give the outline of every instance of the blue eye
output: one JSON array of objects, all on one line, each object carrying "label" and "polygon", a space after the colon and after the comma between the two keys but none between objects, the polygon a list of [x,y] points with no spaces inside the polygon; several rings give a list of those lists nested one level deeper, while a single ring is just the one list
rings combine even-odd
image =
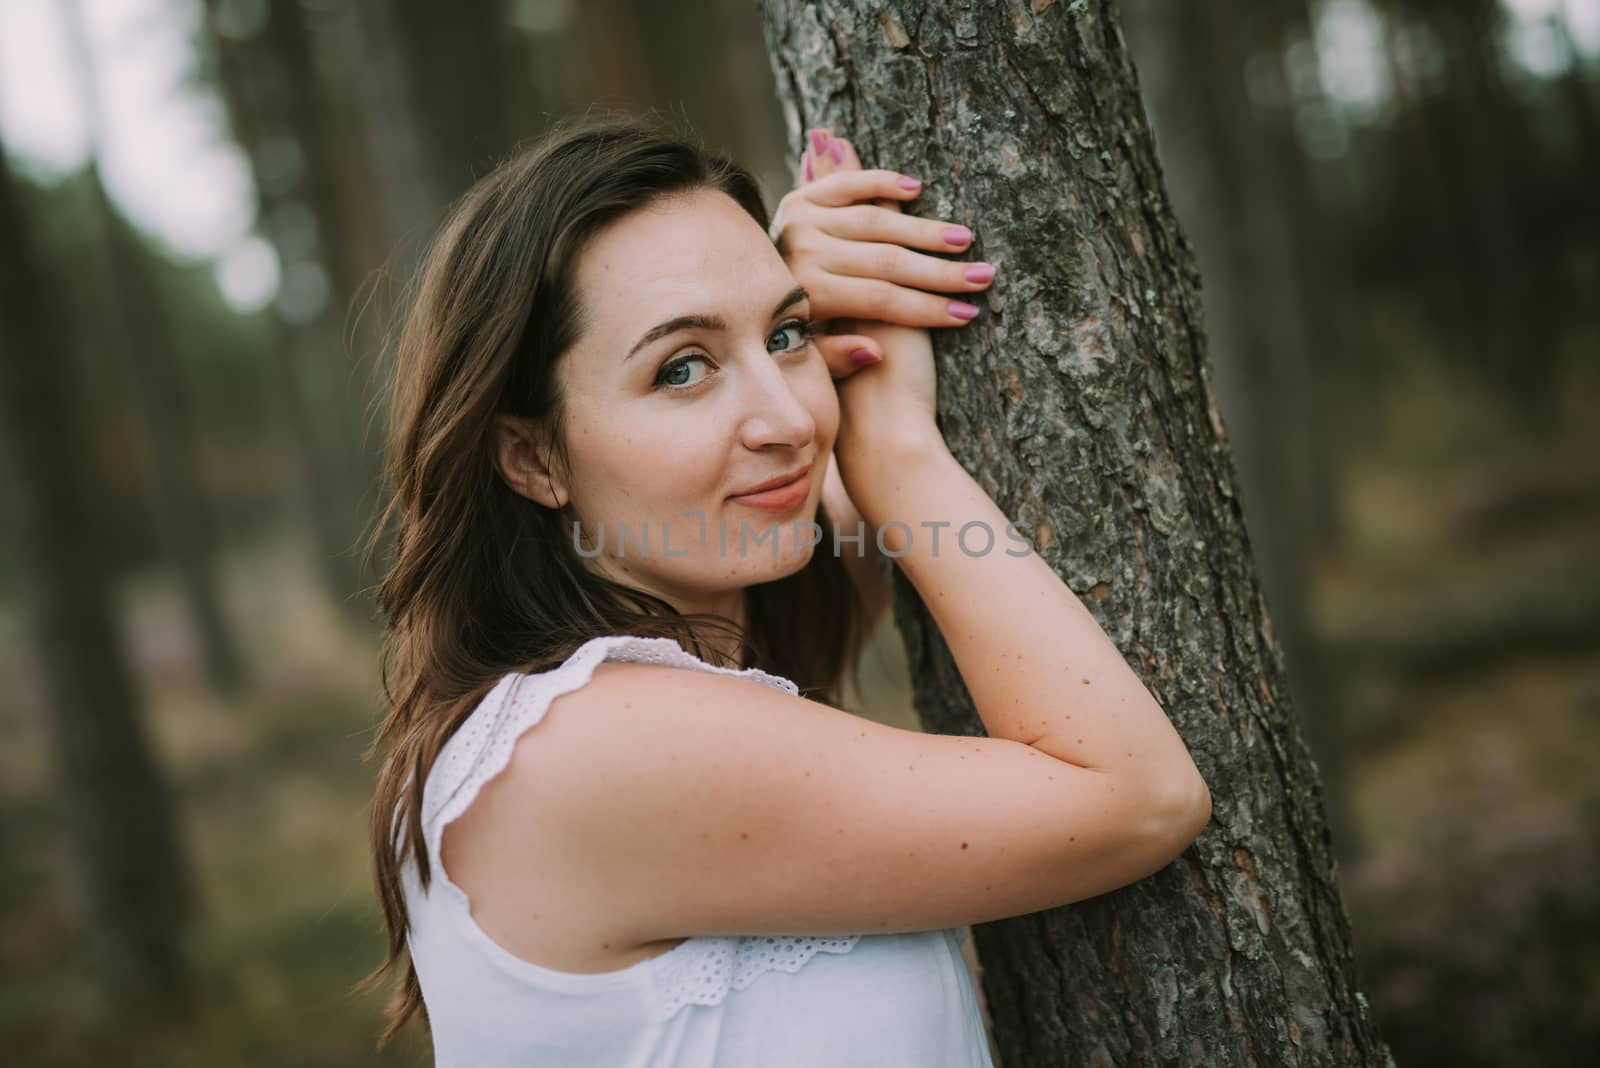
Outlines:
[{"label": "blue eye", "polygon": [[[817,324],[813,321],[802,319],[792,319],[782,324],[769,338],[769,352],[788,351],[798,350],[815,340],[817,333]],[[794,343],[777,349],[771,349],[770,344],[771,340],[785,333],[790,332],[796,336]]]},{"label": "blue eye", "polygon": [[674,377],[680,369],[687,368],[698,362],[704,365],[707,359],[703,354],[689,353],[674,359],[664,364],[657,376],[655,384],[678,389],[687,389],[699,384],[704,378],[697,380],[688,380]]},{"label": "blue eye", "polygon": [[[662,365],[653,383],[654,387],[688,392],[695,389],[706,381],[711,365],[710,357],[703,353],[688,352],[669,360]],[[818,333],[817,321],[795,318],[782,324],[768,337],[768,351],[772,354],[798,352],[814,341]],[[699,379],[678,374],[698,363],[709,369]],[[773,341],[787,336],[791,343],[773,348]]]}]

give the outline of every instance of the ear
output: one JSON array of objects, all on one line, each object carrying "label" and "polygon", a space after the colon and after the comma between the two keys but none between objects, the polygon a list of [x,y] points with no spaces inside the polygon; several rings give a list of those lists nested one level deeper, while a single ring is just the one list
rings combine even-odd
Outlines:
[{"label": "ear", "polygon": [[545,426],[537,421],[498,413],[494,417],[493,438],[493,457],[500,476],[517,493],[546,507],[558,510],[566,505],[570,498],[566,484],[549,461],[553,450]]}]

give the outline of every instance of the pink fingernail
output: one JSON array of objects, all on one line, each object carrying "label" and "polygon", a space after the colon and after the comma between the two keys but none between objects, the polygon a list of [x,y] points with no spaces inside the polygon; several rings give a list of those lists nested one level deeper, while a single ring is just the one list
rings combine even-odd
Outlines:
[{"label": "pink fingernail", "polygon": [[836,164],[842,164],[844,160],[842,143],[838,140],[834,140],[829,143],[828,148],[829,153]]},{"label": "pink fingernail", "polygon": [[973,237],[971,232],[967,227],[958,226],[945,228],[944,236],[947,243],[958,245],[967,243]]},{"label": "pink fingernail", "polygon": [[897,180],[901,188],[909,190],[915,190],[919,188],[922,183],[917,179],[909,177],[902,177]]},{"label": "pink fingernail", "polygon": [[948,310],[952,316],[965,320],[971,320],[979,314],[979,308],[967,303],[953,300],[949,302]]},{"label": "pink fingernail", "polygon": [[972,265],[965,270],[964,277],[968,282],[977,283],[986,283],[992,280],[996,272],[996,268],[989,264],[982,263]]},{"label": "pink fingernail", "polygon": [[808,181],[814,180],[812,157],[809,149],[803,156],[803,171],[805,179]]},{"label": "pink fingernail", "polygon": [[809,132],[812,148],[815,153],[820,156],[825,149],[826,144],[828,140],[828,135],[824,133],[818,128],[814,128]]},{"label": "pink fingernail", "polygon": [[857,348],[850,353],[850,358],[852,362],[860,366],[878,362],[883,358],[869,349],[863,348]]}]

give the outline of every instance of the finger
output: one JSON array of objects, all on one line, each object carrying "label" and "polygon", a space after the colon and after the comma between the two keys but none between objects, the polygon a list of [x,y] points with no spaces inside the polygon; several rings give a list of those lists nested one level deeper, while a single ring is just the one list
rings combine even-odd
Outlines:
[{"label": "finger", "polygon": [[805,136],[805,146],[801,158],[801,178],[798,184],[803,185],[814,181],[818,176],[818,159],[826,154],[827,145],[831,137],[831,131],[823,127],[807,129]]},{"label": "finger", "polygon": [[[805,168],[807,183],[830,174],[862,170],[862,163],[853,145],[848,139],[832,136],[826,128],[814,128],[808,132],[808,147],[809,159]],[[869,203],[895,211],[900,211],[897,201],[881,198],[873,198]],[[905,186],[910,179],[901,178],[900,185]]]},{"label": "finger", "polygon": [[[826,151],[830,153],[837,165],[835,170],[846,171],[857,171],[865,169],[853,144],[846,138],[829,138],[825,143]],[[901,210],[898,201],[879,197],[872,200],[871,205],[881,207],[897,213]]]},{"label": "finger", "polygon": [[816,342],[833,378],[840,379],[848,377],[864,367],[870,366],[883,358],[881,346],[870,337],[856,334],[821,335]]},{"label": "finger", "polygon": [[865,169],[853,145],[848,139],[835,137],[828,141],[826,149],[834,161],[836,171],[859,171]]},{"label": "finger", "polygon": [[806,283],[813,297],[813,308],[825,307],[829,316],[865,319],[925,328],[961,326],[973,320],[980,310],[976,304],[897,285],[880,278],[838,275],[823,271]]},{"label": "finger", "polygon": [[897,244],[843,240],[824,237],[819,240],[815,253],[815,266],[832,274],[881,279],[900,286],[937,293],[974,293],[989,288],[996,273],[991,264],[941,259],[910,250]]},{"label": "finger", "polygon": [[[828,173],[803,187],[806,197],[821,206],[838,207],[879,198],[897,202],[915,199],[922,189],[919,181],[894,171],[881,169],[865,170],[834,171],[834,162],[830,156],[826,158]],[[824,160],[813,160],[820,167]],[[902,181],[911,183],[908,188]]]},{"label": "finger", "polygon": [[814,157],[822,155],[826,150],[827,143],[832,137],[831,129],[824,127],[815,127],[807,130],[805,136],[805,142],[812,152]]},{"label": "finger", "polygon": [[831,137],[825,128],[810,130],[808,150],[811,154],[814,181],[818,181],[839,171],[841,155],[839,149],[835,148],[836,140]]},{"label": "finger", "polygon": [[[865,170],[864,166],[852,142],[846,138],[830,136],[828,131],[819,129],[811,133],[811,143],[818,154],[824,154],[832,158],[833,165],[830,172],[853,171]],[[898,201],[879,197],[872,199],[870,203],[896,212],[900,210]],[[902,177],[900,185],[913,180]]]},{"label": "finger", "polygon": [[887,242],[911,248],[942,252],[948,252],[969,246],[973,235],[968,228],[939,220],[925,219],[901,213],[897,205],[889,211],[872,204],[858,204],[816,213],[816,225],[825,233],[846,240]]}]

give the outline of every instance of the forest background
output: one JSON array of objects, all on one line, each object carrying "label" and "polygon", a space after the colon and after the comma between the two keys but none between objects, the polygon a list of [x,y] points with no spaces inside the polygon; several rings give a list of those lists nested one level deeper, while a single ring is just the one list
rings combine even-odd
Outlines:
[{"label": "forest background", "polygon": [[[372,1052],[380,999],[348,991],[381,957],[364,834],[374,769],[360,760],[379,715],[371,575],[353,549],[376,507],[382,339],[411,266],[448,203],[497,160],[559,118],[598,106],[666,110],[758,172],[773,206],[795,177],[756,9],[749,0],[507,0],[461,5],[322,0],[0,0],[0,129],[14,210],[0,217],[7,433],[0,442],[0,822],[0,1043],[31,1065],[422,1064],[421,1042]],[[1379,1027],[1403,1067],[1581,1063],[1600,1034],[1600,549],[1600,0],[1126,0],[1125,22],[1173,201],[1200,262],[1215,381],[1268,600],[1287,647],[1297,709],[1322,771],[1358,961]],[[172,858],[171,894],[137,902],[149,965],[105,968],[108,882],[119,849]],[[164,829],[156,842],[77,838],[71,829],[108,786],[86,771],[131,750],[149,758],[122,788]],[[903,654],[889,622],[871,644],[856,710],[914,728]],[[63,731],[48,676],[66,649],[104,716],[96,738]],[[39,540],[28,487],[78,486],[80,514],[59,538]],[[190,991],[182,1011],[150,1011],[168,985]],[[50,449],[29,447],[22,425],[53,427]]]}]

